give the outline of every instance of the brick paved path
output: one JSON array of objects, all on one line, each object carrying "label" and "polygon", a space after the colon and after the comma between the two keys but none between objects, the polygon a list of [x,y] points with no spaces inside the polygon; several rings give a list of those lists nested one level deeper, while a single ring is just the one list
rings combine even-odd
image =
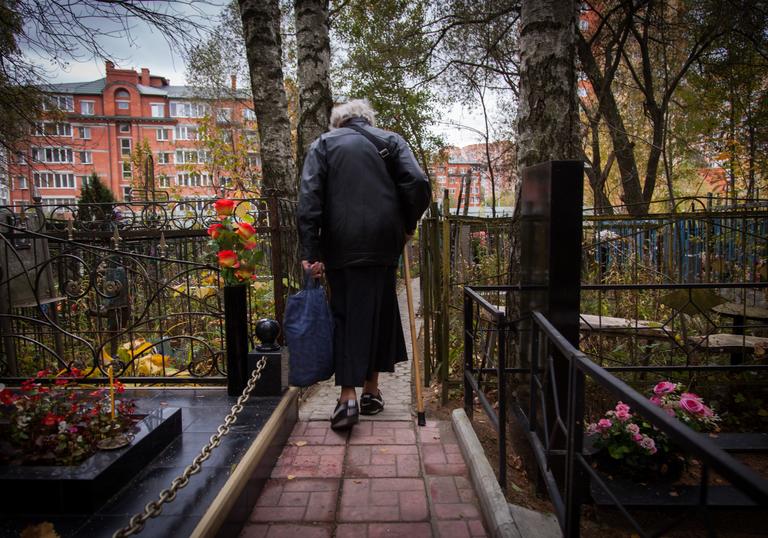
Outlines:
[{"label": "brick paved path", "polygon": [[[386,403],[385,411],[373,417],[361,417],[361,422],[349,432],[337,433],[330,429],[328,420],[339,391],[331,382],[325,382],[301,407],[299,421],[280,457],[241,535],[245,538],[366,538],[393,537],[424,538],[429,537],[458,538],[486,536],[476,495],[468,478],[467,469],[449,421],[427,421],[427,427],[416,426],[411,407],[410,364],[399,364],[395,374],[382,374],[380,383]],[[411,351],[404,291],[401,295],[401,309],[407,345]]]}]

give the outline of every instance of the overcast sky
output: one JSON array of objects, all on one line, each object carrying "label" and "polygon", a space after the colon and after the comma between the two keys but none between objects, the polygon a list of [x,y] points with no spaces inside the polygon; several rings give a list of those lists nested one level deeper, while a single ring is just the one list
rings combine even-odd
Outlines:
[{"label": "overcast sky", "polygon": [[[131,30],[131,38],[103,38],[101,44],[118,67],[135,69],[148,68],[151,73],[169,78],[171,84],[182,85],[186,83],[184,60],[179,51],[174,49],[157,29],[143,23],[136,23]],[[484,130],[482,114],[479,110],[468,110],[457,105],[446,113],[442,123],[437,125],[433,131],[442,135],[449,144],[460,146],[482,142],[483,138],[476,131]],[[46,72],[51,74],[49,81],[53,83],[68,82],[81,82],[105,77],[104,59],[69,62],[64,69],[54,68],[43,59],[33,55],[27,54],[40,65],[47,67]],[[212,2],[204,5],[211,15],[208,20],[212,21],[220,8]],[[461,125],[469,128],[461,128],[454,125]],[[220,5],[225,2],[217,0]]]}]

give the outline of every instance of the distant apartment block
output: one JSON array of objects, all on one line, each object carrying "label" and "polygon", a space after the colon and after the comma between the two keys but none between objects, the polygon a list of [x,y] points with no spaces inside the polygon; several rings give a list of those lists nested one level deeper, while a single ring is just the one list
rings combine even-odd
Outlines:
[{"label": "distant apartment block", "polygon": [[[201,99],[190,86],[171,86],[167,78],[151,74],[148,69],[134,70],[118,69],[108,60],[104,78],[88,82],[53,84],[46,87],[48,113],[36,123],[28,139],[10,157],[8,167],[10,198],[13,204],[27,205],[38,195],[44,204],[68,204],[76,201],[84,184],[94,172],[119,200],[128,201],[143,194],[139,191],[144,186],[137,186],[130,157],[136,146],[146,139],[151,149],[155,165],[155,188],[176,197],[204,199],[216,197],[228,183],[227,170],[211,170],[209,153],[198,140],[199,123],[205,118],[211,118],[235,139],[255,138],[255,118],[248,93],[235,88],[234,81],[228,99]],[[259,164],[257,154],[248,155],[256,168]]]}]

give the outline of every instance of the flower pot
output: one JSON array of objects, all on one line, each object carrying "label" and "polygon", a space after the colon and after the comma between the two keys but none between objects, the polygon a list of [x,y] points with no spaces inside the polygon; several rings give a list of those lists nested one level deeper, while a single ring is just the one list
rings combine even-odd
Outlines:
[{"label": "flower pot", "polygon": [[247,383],[247,360],[248,348],[247,325],[247,297],[248,287],[244,285],[224,286],[224,308],[227,378],[227,390],[229,396],[239,396],[243,391]]}]

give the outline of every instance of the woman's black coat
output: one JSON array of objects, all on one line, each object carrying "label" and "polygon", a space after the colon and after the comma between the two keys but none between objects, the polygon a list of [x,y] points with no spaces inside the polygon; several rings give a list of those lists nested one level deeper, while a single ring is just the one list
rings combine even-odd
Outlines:
[{"label": "woman's black coat", "polygon": [[354,118],[346,124],[353,122],[387,143],[391,153],[393,177],[389,175],[385,163],[372,142],[350,128],[340,127],[322,135],[310,146],[303,166],[298,208],[298,221],[302,260],[323,261],[328,269],[352,266],[396,265],[404,244],[406,233],[412,234],[419,219],[430,203],[431,189],[427,178],[418,165],[407,143],[398,134],[371,127],[363,118]]}]

